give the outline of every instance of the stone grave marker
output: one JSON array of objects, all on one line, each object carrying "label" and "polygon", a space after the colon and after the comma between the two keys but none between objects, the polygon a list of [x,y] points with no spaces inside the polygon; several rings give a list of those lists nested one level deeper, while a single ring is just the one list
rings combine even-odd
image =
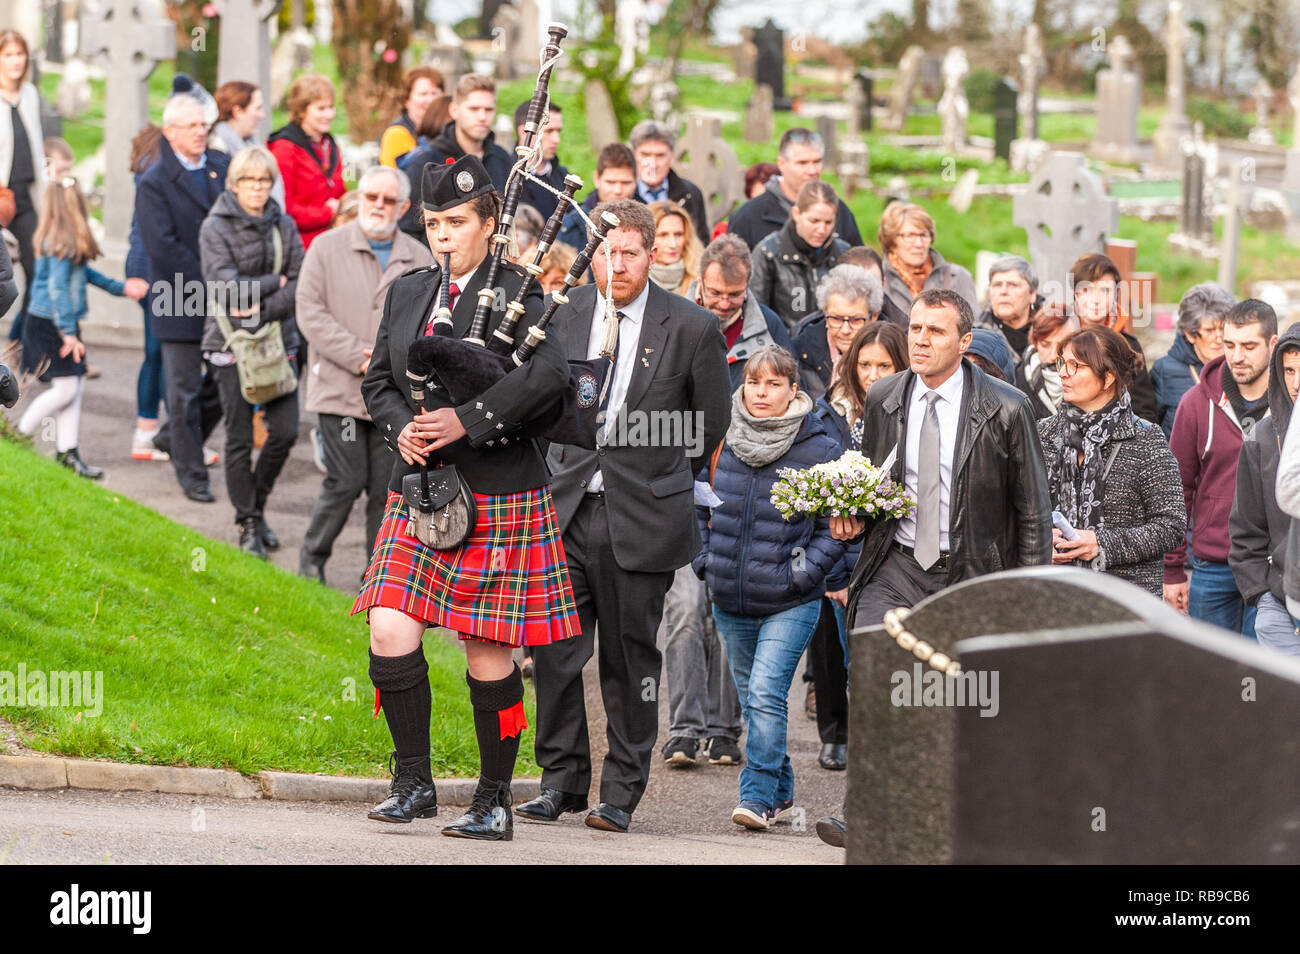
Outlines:
[{"label": "stone grave marker", "polygon": [[749,142],[770,142],[775,134],[775,123],[773,109],[773,92],[771,87],[766,84],[759,84],[746,109],[744,121],[744,139]]},{"label": "stone grave marker", "polygon": [[[135,196],[134,181],[129,166],[132,139],[150,119],[148,104],[148,79],[158,62],[171,59],[175,54],[175,27],[150,0],[105,0],[98,13],[83,13],[80,23],[81,55],[102,58],[108,76],[105,95],[104,150],[105,159],[102,216],[105,234],[102,244],[104,272],[123,276]],[[143,314],[136,301],[102,294],[91,311],[93,323],[102,317],[110,324],[139,329]]]},{"label": "stone grave marker", "polygon": [[1283,191],[1288,206],[1287,239],[1300,245],[1300,69],[1297,69],[1287,88],[1289,102],[1292,108],[1292,146],[1286,151]]},{"label": "stone grave marker", "polygon": [[818,115],[815,120],[816,130],[822,139],[824,148],[823,157],[823,164],[830,167],[834,168],[838,160],[836,123],[833,117],[828,115]]},{"label": "stone grave marker", "polygon": [[754,42],[756,49],[755,84],[768,84],[773,89],[773,105],[775,110],[786,111],[791,109],[791,103],[785,93],[785,83],[784,32],[769,18],[761,27],[754,31]]},{"label": "stone grave marker", "polygon": [[278,104],[282,102],[293,79],[299,74],[310,71],[312,63],[314,39],[310,31],[300,27],[290,30],[278,37],[271,55],[270,71],[270,102]]},{"label": "stone grave marker", "polygon": [[757,54],[756,46],[753,41],[753,27],[741,27],[739,41],[732,49],[734,73],[738,79],[753,79]]},{"label": "stone grave marker", "polygon": [[1214,147],[1204,141],[1202,123],[1196,122],[1192,136],[1183,139],[1181,151],[1183,160],[1181,187],[1181,198],[1178,230],[1168,240],[1171,247],[1195,254],[1213,256],[1217,254],[1213,231],[1212,196],[1211,184],[1213,172],[1210,150]]},{"label": "stone grave marker", "polygon": [[675,150],[674,167],[681,176],[695,183],[700,189],[704,197],[709,227],[729,215],[736,203],[743,200],[743,172],[733,149],[721,136],[722,121],[718,117],[688,114],[685,134],[679,140]]},{"label": "stone grave marker", "polygon": [[1018,109],[1019,91],[1013,82],[1007,78],[1000,78],[994,86],[994,123],[995,139],[994,156],[1010,161],[1012,143],[1017,139],[1019,115]]},{"label": "stone grave marker", "polygon": [[1101,178],[1088,169],[1083,154],[1068,152],[1052,152],[1032,177],[1025,191],[1013,198],[1013,222],[1026,230],[1030,256],[1040,277],[1040,291],[1052,301],[1065,301],[1069,268],[1080,255],[1103,250],[1106,236],[1118,227],[1118,201],[1106,195]]},{"label": "stone grave marker", "polygon": [[845,92],[845,99],[850,108],[850,113],[848,129],[851,134],[857,136],[872,130],[872,113],[874,80],[868,71],[857,71]]},{"label": "stone grave marker", "polygon": [[83,115],[90,104],[92,93],[89,71],[86,63],[80,57],[73,57],[64,62],[55,97],[55,102],[58,113],[68,119],[75,119]]},{"label": "stone grave marker", "polygon": [[939,102],[938,107],[942,123],[942,149],[949,153],[960,153],[965,145],[969,106],[964,89],[964,84],[969,72],[969,65],[964,49],[958,45],[951,48],[944,58],[942,68],[944,92]]},{"label": "stone grave marker", "polygon": [[1041,32],[1037,24],[1031,23],[1026,29],[1024,38],[1025,48],[1018,58],[1020,69],[1020,86],[1017,107],[1024,125],[1024,135],[1027,140],[1039,139],[1038,124],[1038,93],[1040,81],[1045,69],[1045,58],[1043,54]]},{"label": "stone grave marker", "polygon": [[1248,135],[1248,140],[1253,143],[1264,145],[1271,145],[1275,143],[1275,138],[1269,125],[1269,112],[1273,98],[1273,91],[1265,79],[1261,78],[1254,87],[1252,92],[1256,105],[1256,123]]},{"label": "stone grave marker", "polygon": [[905,123],[913,91],[917,81],[924,52],[923,48],[918,45],[909,46],[900,61],[889,97],[888,114],[883,124],[886,130],[896,132],[900,131]]},{"label": "stone grave marker", "polygon": [[1135,52],[1125,36],[1117,36],[1110,43],[1108,50],[1112,67],[1100,71],[1097,76],[1096,137],[1092,145],[1092,152],[1102,158],[1115,162],[1126,163],[1137,159],[1137,124],[1141,89],[1139,76],[1131,69]]},{"label": "stone grave marker", "polygon": [[1237,284],[1236,280],[1243,206],[1247,200],[1244,184],[1247,174],[1247,159],[1242,159],[1232,165],[1229,176],[1227,206],[1223,219],[1222,234],[1217,281],[1219,285],[1235,295]]},{"label": "stone grave marker", "polygon": [[950,195],[948,200],[951,207],[960,214],[964,214],[969,211],[975,194],[975,190],[979,180],[979,172],[978,168],[972,168],[963,173]]},{"label": "stone grave marker", "polygon": [[644,0],[617,0],[615,8],[615,34],[620,50],[620,57],[618,65],[618,75],[628,75],[635,67],[638,56],[643,60],[649,54],[649,26],[646,16],[646,5]]},{"label": "stone grave marker", "polygon": [[[269,20],[277,14],[282,0],[214,0],[220,14],[220,39],[218,55],[218,85],[235,79],[256,83],[266,96],[271,90],[270,68],[271,52],[269,29]],[[264,140],[271,132],[271,110],[267,109],[266,116],[258,125],[257,134]]]},{"label": "stone grave marker", "polygon": [[1185,55],[1186,45],[1192,35],[1186,24],[1181,0],[1171,0],[1163,37],[1167,53],[1166,76],[1166,109],[1154,136],[1154,155],[1156,168],[1172,171],[1179,168],[1183,161],[1181,142],[1189,133],[1189,124],[1185,112]]},{"label": "stone grave marker", "polygon": [[620,131],[610,95],[604,82],[594,78],[588,80],[585,87],[585,95],[589,141],[593,151],[597,153],[607,144],[621,141]]},{"label": "stone grave marker", "polygon": [[[1300,859],[1300,828],[1294,796],[1300,781],[1300,765],[1285,727],[1300,719],[1300,665],[1276,652],[1175,613],[1154,596],[1114,577],[1072,567],[1032,567],[963,582],[921,602],[901,623],[916,647],[905,651],[883,626],[861,627],[850,634],[851,676],[846,860],[850,863],[1118,864],[1295,862]],[[928,662],[932,650],[956,658],[961,674],[945,675]]]}]

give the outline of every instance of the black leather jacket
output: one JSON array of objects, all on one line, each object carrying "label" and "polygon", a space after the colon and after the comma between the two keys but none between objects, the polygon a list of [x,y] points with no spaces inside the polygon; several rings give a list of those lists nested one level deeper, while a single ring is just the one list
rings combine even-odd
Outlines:
[{"label": "black leather jacket", "polygon": [[[1025,396],[1015,388],[992,379],[963,358],[964,383],[957,452],[951,489],[949,584],[1016,567],[1051,563],[1051,504],[1044,461],[1034,416]],[[916,375],[907,370],[875,383],[867,394],[862,452],[874,463],[883,464],[897,447],[891,474],[901,484],[905,470],[906,409]],[[883,560],[897,530],[897,520],[883,519],[867,523],[864,547],[849,581],[848,624],[852,628],[859,594]]]}]

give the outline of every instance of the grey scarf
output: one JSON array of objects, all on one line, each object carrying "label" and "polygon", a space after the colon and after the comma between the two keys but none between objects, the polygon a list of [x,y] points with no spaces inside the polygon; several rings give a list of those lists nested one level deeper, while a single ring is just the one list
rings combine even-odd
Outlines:
[{"label": "grey scarf", "polygon": [[786,412],[778,417],[756,418],[744,407],[744,386],[737,388],[733,396],[732,419],[724,441],[739,460],[749,466],[757,468],[765,466],[784,456],[793,444],[805,417],[813,410],[813,400],[804,390],[797,392]]},{"label": "grey scarf", "polygon": [[681,287],[685,274],[685,263],[684,259],[672,265],[653,264],[650,269],[650,278],[656,285],[665,290],[675,293]]}]

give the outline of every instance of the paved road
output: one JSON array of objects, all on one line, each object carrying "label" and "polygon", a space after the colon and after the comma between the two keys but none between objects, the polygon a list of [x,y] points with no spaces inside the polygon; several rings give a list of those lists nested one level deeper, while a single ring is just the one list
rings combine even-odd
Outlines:
[{"label": "paved road", "polygon": [[[554,826],[520,824],[512,846],[482,846],[436,836],[436,829],[453,818],[451,808],[432,821],[396,828],[366,821],[361,805],[218,800],[140,793],[24,793],[0,789],[0,861],[32,863],[61,861],[169,862],[446,861],[481,859],[484,851],[500,851],[503,859],[549,862],[841,862],[842,852],[822,846],[812,829],[818,816],[838,811],[844,799],[844,774],[826,772],[815,764],[819,743],[814,725],[802,713],[803,683],[796,679],[791,696],[790,752],[796,774],[796,804],[806,824],[755,834],[742,832],[728,819],[737,799],[737,769],[700,763],[692,769],[670,769],[656,759],[649,788],[627,837],[591,831],[575,815]],[[180,495],[170,464],[132,461],[129,451],[135,411],[134,390],[139,351],[98,347],[89,356],[103,377],[88,381],[80,442],[84,459],[106,470],[105,486],[140,501],[178,521],[234,545],[238,539],[220,465],[211,469],[216,504],[196,504]],[[296,571],[299,545],[322,478],[311,462],[308,432],[314,416],[305,414],[300,438],[267,507],[267,519],[284,543],[273,562],[291,572]],[[341,590],[354,592],[365,562],[364,515],[357,504],[327,568],[327,579]],[[588,709],[597,765],[604,750],[604,722],[593,661],[585,673]],[[207,831],[192,832],[191,811],[203,808]],[[660,693],[660,743],[666,739],[666,693]],[[209,444],[220,451],[223,439],[219,429]],[[7,413],[15,421],[29,398]]]}]

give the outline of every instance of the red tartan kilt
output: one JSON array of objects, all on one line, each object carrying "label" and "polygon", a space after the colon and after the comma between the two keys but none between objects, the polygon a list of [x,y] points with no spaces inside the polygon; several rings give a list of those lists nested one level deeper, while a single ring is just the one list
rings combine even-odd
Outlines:
[{"label": "red tartan kilt", "polygon": [[461,637],[515,646],[542,645],[577,635],[580,627],[549,487],[502,495],[474,494],[478,509],[476,528],[460,547],[441,551],[421,544],[407,533],[407,508],[400,494],[390,491],[376,546],[352,614],[378,606],[396,609],[429,625],[455,630]]}]

